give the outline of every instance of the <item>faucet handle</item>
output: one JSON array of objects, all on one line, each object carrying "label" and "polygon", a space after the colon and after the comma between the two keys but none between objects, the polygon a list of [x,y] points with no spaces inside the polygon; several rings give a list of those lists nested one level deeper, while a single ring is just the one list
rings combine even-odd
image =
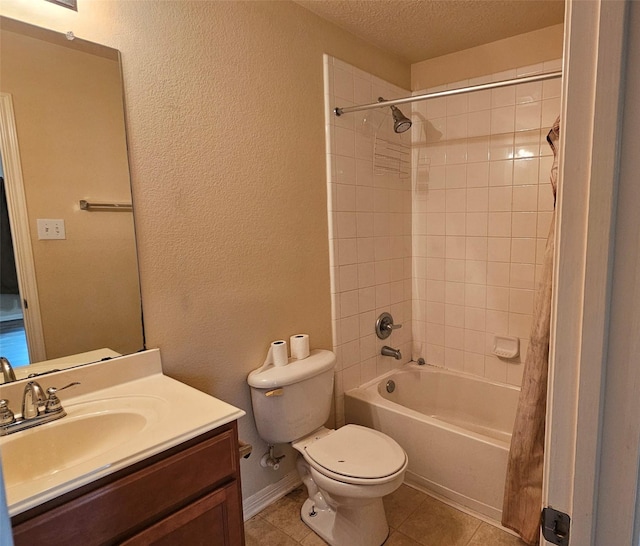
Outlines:
[{"label": "faucet handle", "polygon": [[379,339],[387,339],[391,334],[393,330],[403,327],[401,324],[394,324],[394,320],[390,313],[384,312],[378,316],[375,326],[375,333]]},{"label": "faucet handle", "polygon": [[45,413],[50,413],[62,410],[62,406],[60,400],[56,394],[57,392],[80,384],[80,382],[73,382],[61,388],[51,387],[47,388],[47,398],[46,402]]},{"label": "faucet handle", "polygon": [[14,414],[11,410],[8,405],[8,399],[0,399],[0,425],[7,425],[12,423],[16,420]]}]

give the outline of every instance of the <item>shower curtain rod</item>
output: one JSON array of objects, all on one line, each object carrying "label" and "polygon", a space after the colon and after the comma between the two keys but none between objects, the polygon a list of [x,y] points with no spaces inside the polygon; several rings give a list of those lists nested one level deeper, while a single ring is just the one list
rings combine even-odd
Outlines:
[{"label": "shower curtain rod", "polygon": [[451,96],[471,92],[511,86],[521,84],[530,83],[562,77],[562,71],[556,71],[542,74],[512,79],[489,83],[430,93],[397,99],[387,100],[369,104],[342,108],[338,107],[334,108],[334,115],[339,116],[348,113],[371,109],[403,104],[435,98]]}]

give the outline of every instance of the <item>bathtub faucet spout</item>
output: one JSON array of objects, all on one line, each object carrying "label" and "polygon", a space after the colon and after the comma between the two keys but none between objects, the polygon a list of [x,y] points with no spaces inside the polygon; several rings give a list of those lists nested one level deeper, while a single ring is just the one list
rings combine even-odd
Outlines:
[{"label": "bathtub faucet spout", "polygon": [[398,360],[402,359],[401,351],[388,346],[383,346],[381,350],[381,354],[384,356],[391,356]]}]

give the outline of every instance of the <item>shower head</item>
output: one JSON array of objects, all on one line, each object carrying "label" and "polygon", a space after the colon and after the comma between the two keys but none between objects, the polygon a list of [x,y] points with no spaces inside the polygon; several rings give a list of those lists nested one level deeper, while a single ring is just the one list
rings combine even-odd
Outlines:
[{"label": "shower head", "polygon": [[[404,132],[408,130],[412,125],[412,121],[403,114],[395,105],[391,105],[392,114],[394,121],[394,131],[399,134]],[[378,97],[378,101],[382,102],[386,100],[382,97]]]},{"label": "shower head", "polygon": [[411,120],[404,115],[395,105],[390,106],[394,120],[394,131],[397,133],[402,133],[406,131],[410,128],[412,124]]}]

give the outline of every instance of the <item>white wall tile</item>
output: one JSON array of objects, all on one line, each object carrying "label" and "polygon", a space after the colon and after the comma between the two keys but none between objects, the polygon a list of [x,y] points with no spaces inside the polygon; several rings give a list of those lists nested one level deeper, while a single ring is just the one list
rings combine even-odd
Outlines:
[{"label": "white wall tile", "polygon": [[481,284],[487,284],[487,264],[486,260],[473,260],[469,259],[464,261],[464,280],[466,283]]},{"label": "white wall tile", "polygon": [[491,161],[506,160],[514,158],[514,135],[512,132],[504,134],[493,134],[493,131],[489,142],[489,158]]},{"label": "white wall tile", "polygon": [[487,312],[485,308],[481,308],[465,307],[465,318],[464,325],[465,329],[470,330],[475,330],[484,333],[486,328],[486,314]]},{"label": "white wall tile", "polygon": [[515,131],[526,131],[534,129],[539,129],[541,118],[541,102],[537,101],[517,105],[515,115]]},{"label": "white wall tile", "polygon": [[446,234],[454,236],[464,236],[466,233],[466,213],[450,213],[446,215]]},{"label": "white wall tile", "polygon": [[487,285],[505,287],[510,286],[510,274],[511,264],[507,262],[487,262]]},{"label": "white wall tile", "polygon": [[512,215],[512,237],[536,237],[537,221],[538,212],[514,212]]},{"label": "white wall tile", "polygon": [[446,202],[445,210],[447,213],[454,212],[465,212],[466,208],[466,201],[467,189],[448,189],[444,191],[446,196],[445,202]]},{"label": "white wall tile", "polygon": [[[464,282],[449,282],[448,280],[445,284],[445,291],[446,313],[448,317],[452,313],[451,306],[464,306],[465,302],[465,286]],[[460,326],[464,326],[464,315],[463,312],[457,315],[457,319],[454,324]],[[445,323],[451,324],[451,322],[447,322]]]},{"label": "white wall tile", "polygon": [[447,165],[445,171],[445,187],[448,189],[465,188],[467,184],[467,168],[466,164],[457,164],[455,165]]},{"label": "white wall tile", "polygon": [[375,267],[374,262],[369,262],[367,263],[358,264],[357,269],[357,279],[358,287],[362,288],[375,287]]},{"label": "white wall tile", "polygon": [[511,241],[511,261],[517,263],[527,263],[531,264],[535,263],[536,253],[536,243],[537,239],[531,238],[513,238]]},{"label": "white wall tile", "polygon": [[482,161],[484,162],[471,163],[467,165],[466,176],[466,188],[488,187],[489,183],[489,161]]},{"label": "white wall tile", "polygon": [[491,161],[489,165],[489,186],[507,186],[511,185],[513,181],[514,163],[512,160],[502,160],[498,161]]},{"label": "white wall tile", "polygon": [[483,110],[481,111],[473,112],[468,114],[467,131],[467,137],[478,137],[491,135],[491,114],[490,110]]},{"label": "white wall tile", "polygon": [[534,282],[535,268],[534,264],[526,264],[510,263],[510,286],[513,288],[521,288],[534,289]]},{"label": "white wall tile", "polygon": [[491,133],[492,135],[508,133],[513,133],[515,128],[515,106],[505,106],[498,108],[492,108],[491,113]]},{"label": "white wall tile", "polygon": [[507,311],[509,304],[509,288],[498,286],[491,286],[487,285],[487,320],[489,310],[502,311]]},{"label": "white wall tile", "polygon": [[466,234],[469,236],[487,236],[488,232],[488,212],[467,212],[466,217]]},{"label": "white wall tile", "polygon": [[354,157],[347,157],[340,155],[335,155],[332,159],[332,164],[335,176],[333,182],[340,184],[355,184],[356,178],[356,165]]},{"label": "white wall tile", "polygon": [[356,215],[355,212],[338,212],[336,216],[337,220],[337,236],[340,238],[347,238],[356,237],[357,233]]},{"label": "white wall tile", "polygon": [[513,200],[512,211],[536,211],[538,208],[538,185],[516,186],[513,187]]},{"label": "white wall tile", "polygon": [[457,328],[464,328],[464,305],[445,304],[444,309],[444,322],[445,326],[454,326]]},{"label": "white wall tile", "polygon": [[490,141],[489,137],[469,137],[467,140],[467,161],[471,163],[482,162],[488,161],[489,157],[489,145]]},{"label": "white wall tile", "polygon": [[530,315],[533,313],[534,291],[526,289],[510,289],[510,296],[509,311],[512,313],[526,314]]},{"label": "white wall tile", "polygon": [[490,189],[487,187],[467,188],[467,197],[466,212],[487,212],[489,210],[489,195]]},{"label": "white wall tile", "polygon": [[538,180],[538,166],[539,164],[537,160],[532,158],[525,158],[521,159],[516,159],[513,164],[513,185],[528,185],[537,184]]},{"label": "white wall tile", "polygon": [[515,89],[512,85],[511,87],[496,88],[491,91],[491,105],[492,109],[496,109],[501,107],[514,105],[516,101],[516,94]]},{"label": "white wall tile", "polygon": [[338,263],[340,266],[345,265],[354,264],[358,262],[358,248],[357,241],[354,237],[353,239],[341,239],[337,240],[338,246]]},{"label": "white wall tile", "polygon": [[462,114],[460,115],[447,116],[446,120],[446,134],[448,140],[452,140],[463,139],[467,137],[468,130],[467,123],[468,114]]},{"label": "white wall tile", "polygon": [[512,210],[512,186],[497,186],[489,188],[489,199],[488,203],[490,212],[506,212]]},{"label": "white wall tile", "polygon": [[542,100],[542,82],[533,82],[535,83],[524,84],[516,86],[516,104],[521,104],[534,102]]},{"label": "white wall tile", "polygon": [[490,212],[488,215],[488,233],[489,237],[510,237],[512,233],[512,218],[513,214],[510,212]]},{"label": "white wall tile", "polygon": [[493,337],[496,335],[507,335],[509,330],[509,314],[507,311],[493,310],[486,310],[486,328],[488,343],[487,342],[488,347],[492,347],[493,341]]},{"label": "white wall tile", "polygon": [[487,258],[489,261],[502,262],[509,262],[511,259],[511,239],[507,237],[488,237],[488,254]]},{"label": "white wall tile", "polygon": [[541,133],[539,127],[533,130],[517,132],[514,139],[514,158],[528,158],[537,157],[540,155]]}]

